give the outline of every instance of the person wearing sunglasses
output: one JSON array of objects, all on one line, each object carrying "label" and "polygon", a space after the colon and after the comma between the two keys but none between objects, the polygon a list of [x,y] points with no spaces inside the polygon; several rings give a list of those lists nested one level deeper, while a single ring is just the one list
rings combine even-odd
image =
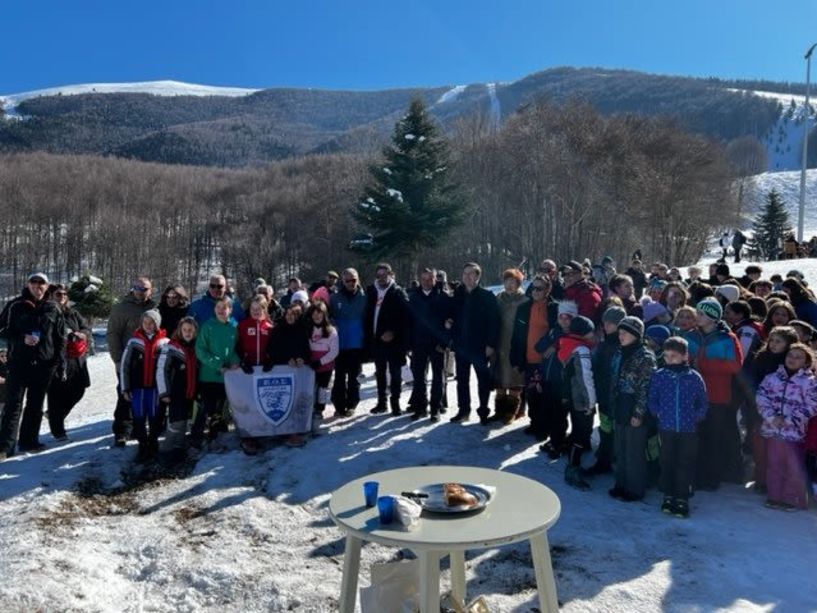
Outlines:
[{"label": "person wearing sunglasses", "polygon": [[54,376],[47,392],[49,426],[52,436],[60,442],[69,440],[64,426],[66,417],[82,398],[91,383],[87,363],[87,357],[92,339],[92,333],[89,323],[76,309],[70,306],[67,287],[62,284],[52,285],[51,292],[52,298],[62,313],[66,326],[65,377]]},{"label": "person wearing sunglasses", "polygon": [[63,316],[56,304],[48,299],[48,278],[43,272],[30,275],[20,296],[11,301],[0,316],[0,328],[8,342],[8,357],[7,400],[0,423],[0,461],[14,454],[16,447],[19,451],[37,453],[46,447],[39,440],[39,432],[43,414],[43,404],[49,385],[56,373],[64,378],[65,324]]},{"label": "person wearing sunglasses", "polygon": [[338,416],[347,417],[353,414],[360,401],[360,382],[358,378],[362,371],[362,364],[364,357],[364,317],[367,305],[366,294],[360,284],[357,269],[347,268],[342,273],[342,283],[339,291],[330,295],[330,318],[338,332],[340,350],[335,363],[335,373],[331,396],[332,403]]},{"label": "person wearing sunglasses", "polygon": [[[119,378],[122,355],[127,344],[134,333],[142,324],[142,313],[156,308],[156,302],[152,299],[153,285],[151,280],[148,276],[140,275],[133,281],[129,293],[113,306],[108,322],[106,339],[111,358],[114,363]],[[114,447],[124,448],[133,428],[131,403],[122,396],[119,383],[117,389],[118,398],[114,414],[113,425]]]},{"label": "person wearing sunglasses", "polygon": [[215,274],[210,277],[207,292],[190,304],[189,314],[194,317],[200,327],[215,316],[215,305],[225,297],[229,297],[231,301],[232,307],[230,319],[236,324],[245,318],[245,312],[237,298],[228,296],[228,287],[227,280],[223,275]]},{"label": "person wearing sunglasses", "polygon": [[188,315],[190,304],[188,293],[182,285],[178,284],[174,284],[167,287],[162,294],[158,307],[162,319],[161,327],[169,338],[176,330],[180,321]]}]

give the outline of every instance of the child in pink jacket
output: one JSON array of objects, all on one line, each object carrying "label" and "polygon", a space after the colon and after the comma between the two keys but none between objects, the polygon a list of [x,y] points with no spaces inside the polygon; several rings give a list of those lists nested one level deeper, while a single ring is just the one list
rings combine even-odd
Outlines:
[{"label": "child in pink jacket", "polygon": [[794,343],[788,350],[784,364],[775,372],[764,377],[757,393],[757,406],[762,419],[761,434],[767,441],[767,506],[792,511],[796,509],[806,509],[808,505],[804,441],[809,420],[817,414],[817,379],[811,369],[814,358],[809,347],[801,343]]}]

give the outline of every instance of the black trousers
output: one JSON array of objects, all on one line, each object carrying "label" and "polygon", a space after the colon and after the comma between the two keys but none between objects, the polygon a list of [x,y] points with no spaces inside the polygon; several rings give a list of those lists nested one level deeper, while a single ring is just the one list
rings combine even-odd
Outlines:
[{"label": "black trousers", "polygon": [[643,496],[646,489],[647,471],[646,447],[648,434],[646,425],[633,428],[630,424],[615,424],[614,441],[616,462],[615,467],[615,485],[637,496]]},{"label": "black trousers", "polygon": [[214,439],[220,431],[226,430],[226,424],[224,420],[224,411],[226,404],[226,392],[224,384],[219,382],[199,382],[200,400],[191,429],[191,438],[198,441],[203,440],[205,427],[209,422],[209,439]]},{"label": "black trousers", "polygon": [[722,482],[742,483],[743,469],[740,448],[740,436],[738,428],[735,409],[727,405],[720,405],[710,404],[706,417],[699,427],[697,473],[697,482],[700,487],[716,487]]},{"label": "black trousers", "polygon": [[572,446],[584,449],[590,449],[590,439],[593,427],[594,415],[581,411],[577,411],[570,409],[571,428],[570,441]]},{"label": "black trousers", "polygon": [[477,413],[480,417],[488,417],[490,411],[489,406],[489,399],[492,388],[492,375],[486,355],[476,355],[459,352],[456,355],[456,366],[458,414],[469,415],[471,410],[470,377],[472,367],[477,375],[479,406]]},{"label": "black trousers", "polygon": [[546,401],[546,409],[545,414],[547,426],[551,444],[558,449],[565,446],[567,442],[568,416],[568,407],[562,397],[562,392],[560,383],[554,382],[546,382],[546,387],[548,394]]},{"label": "black trousers", "polygon": [[[419,346],[412,349],[411,366],[413,378],[412,406],[416,412],[423,412],[429,406],[431,415],[436,415],[441,407],[443,397],[444,363],[445,355],[432,346]],[[429,403],[426,382],[426,371],[430,366],[432,378]]]},{"label": "black trousers", "polygon": [[48,420],[51,433],[54,437],[65,436],[65,420],[69,413],[84,396],[86,388],[85,382],[81,377],[75,376],[66,381],[62,381],[56,378],[52,381],[47,393],[48,407]]},{"label": "black trousers", "polygon": [[[373,350],[377,388],[378,404],[385,404],[390,391],[392,405],[399,402],[402,385],[402,367],[405,363],[405,352],[399,347],[393,343],[387,343],[377,340],[374,345]],[[390,376],[390,384],[387,390],[387,369]]]},{"label": "black trousers", "polygon": [[[19,428],[19,445],[30,448],[39,444],[39,432],[42,421],[44,401],[55,370],[54,366],[35,363],[30,365],[10,365],[7,381],[7,398],[0,424],[0,450],[12,454],[18,441],[18,428]],[[25,407],[22,405],[25,397]]]},{"label": "black trousers", "polygon": [[660,455],[660,473],[659,486],[661,491],[667,496],[687,500],[695,480],[698,442],[698,433],[681,433],[666,431],[660,431],[661,444]]},{"label": "black trousers", "polygon": [[322,388],[327,389],[332,377],[333,371],[329,370],[330,371],[316,372],[315,375],[315,390],[313,408],[315,413],[322,413],[325,407],[325,403],[320,403],[320,391]]},{"label": "black trousers", "polygon": [[117,363],[117,385],[116,389],[117,395],[117,400],[114,412],[112,430],[115,438],[130,438],[133,429],[133,425],[131,403],[122,396],[120,384],[119,380],[120,376],[119,366]]},{"label": "black trousers", "polygon": [[360,384],[358,377],[362,371],[363,349],[346,349],[340,351],[335,361],[335,378],[331,393],[331,399],[335,408],[340,411],[356,408],[360,400]]}]

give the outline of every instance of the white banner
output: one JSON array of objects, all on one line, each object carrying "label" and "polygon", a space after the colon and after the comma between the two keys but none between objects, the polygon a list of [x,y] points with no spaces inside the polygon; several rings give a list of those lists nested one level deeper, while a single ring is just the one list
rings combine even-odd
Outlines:
[{"label": "white banner", "polygon": [[240,370],[227,371],[224,376],[226,391],[239,437],[265,437],[310,432],[313,412],[315,379],[313,370],[309,367],[294,368],[287,366],[277,366],[265,374],[261,367],[254,367],[254,375],[247,374]]}]

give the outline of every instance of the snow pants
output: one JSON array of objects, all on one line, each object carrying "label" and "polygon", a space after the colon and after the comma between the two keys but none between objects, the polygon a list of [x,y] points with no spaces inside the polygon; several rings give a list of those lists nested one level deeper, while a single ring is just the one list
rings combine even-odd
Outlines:
[{"label": "snow pants", "polygon": [[786,503],[800,509],[808,509],[807,489],[808,485],[806,473],[804,448],[802,443],[789,441],[777,438],[767,438],[767,473],[766,482],[768,499],[772,501]]},{"label": "snow pants", "polygon": [[690,433],[666,431],[660,431],[660,475],[659,486],[661,491],[667,496],[674,498],[687,500],[693,487],[696,471],[698,436],[695,432]]}]

